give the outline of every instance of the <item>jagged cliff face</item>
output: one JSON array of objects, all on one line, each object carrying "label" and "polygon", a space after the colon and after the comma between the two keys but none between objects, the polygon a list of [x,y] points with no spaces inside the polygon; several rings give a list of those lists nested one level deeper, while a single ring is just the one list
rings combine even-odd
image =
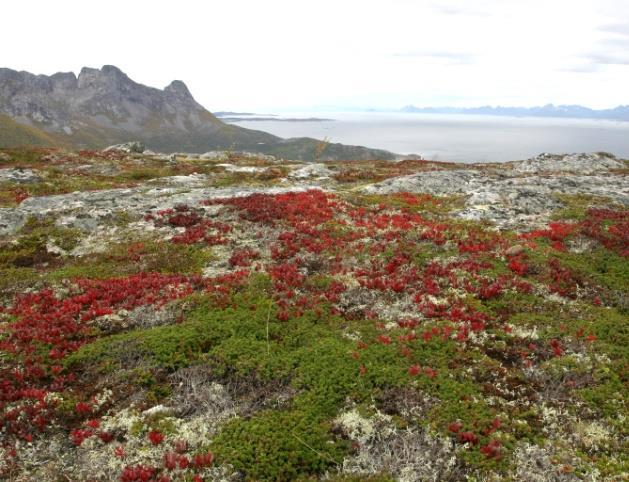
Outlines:
[{"label": "jagged cliff face", "polygon": [[139,138],[146,141],[163,136],[170,138],[175,134],[202,135],[220,134],[229,127],[221,123],[209,112],[196,102],[183,82],[175,80],[163,90],[152,88],[136,83],[115,66],[105,66],[101,69],[83,68],[77,78],[73,73],[60,73],[49,76],[36,76],[27,72],[18,72],[7,69],[0,69],[0,110],[16,120],[72,140],[73,135],[80,142],[90,146],[89,132],[96,138],[101,137],[111,141],[134,138]]},{"label": "jagged cliff face", "polygon": [[[196,101],[182,81],[176,80],[162,90],[136,83],[115,66],[106,65],[100,69],[83,68],[77,77],[72,73],[58,73],[51,76],[39,75],[0,68],[0,114],[5,114],[22,125],[40,130],[44,139],[52,134],[57,144],[81,147],[103,147],[110,144],[140,139],[151,149],[169,152],[178,151],[201,152],[217,149],[252,150],[302,159],[313,158],[317,142],[312,139],[300,139],[284,140],[270,134],[223,123]],[[362,159],[384,159],[393,157],[392,153],[359,147],[332,145],[327,153],[331,158]],[[0,138],[0,148],[16,144],[10,140]],[[20,139],[25,136],[15,134],[14,138]]]},{"label": "jagged cliff face", "polygon": [[136,83],[115,66],[105,66],[101,69],[83,68],[78,77],[71,73],[58,73],[51,76],[36,76],[27,72],[18,72],[7,69],[0,69],[0,106],[4,112],[23,121],[42,124],[51,129],[62,129],[74,125],[80,129],[80,119],[109,128],[122,128],[134,131],[145,128],[157,115],[165,126],[182,129],[204,125],[213,120],[218,124],[217,119],[196,102],[183,82],[175,80],[162,91]]}]

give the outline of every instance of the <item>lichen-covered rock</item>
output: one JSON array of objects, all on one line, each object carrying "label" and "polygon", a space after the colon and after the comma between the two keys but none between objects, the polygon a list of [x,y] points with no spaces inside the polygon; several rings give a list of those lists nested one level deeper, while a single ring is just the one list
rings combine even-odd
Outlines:
[{"label": "lichen-covered rock", "polygon": [[233,164],[225,163],[223,164],[217,164],[216,166],[224,169],[228,172],[239,173],[256,173],[264,171],[265,169],[260,167],[252,166],[238,166]]},{"label": "lichen-covered rock", "polygon": [[226,160],[230,157],[226,151],[210,151],[199,155],[199,159],[206,160],[219,160],[221,161]]},{"label": "lichen-covered rock", "polygon": [[24,184],[35,183],[41,181],[41,177],[35,170],[22,168],[5,168],[0,170],[0,182],[10,182],[20,184]]},{"label": "lichen-covered rock", "polygon": [[471,194],[475,189],[479,189],[484,183],[485,176],[477,171],[470,169],[461,169],[457,170],[421,172],[406,176],[391,178],[376,184],[365,187],[364,191],[368,193],[377,194],[387,194],[401,192],[417,192],[428,193],[433,195],[444,196],[463,194]]},{"label": "lichen-covered rock", "polygon": [[237,152],[233,154],[237,157],[241,157],[250,159],[254,159],[269,162],[274,162],[278,159],[275,156],[261,153],[244,151],[242,152]]},{"label": "lichen-covered rock", "polygon": [[586,174],[609,171],[611,169],[622,169],[627,166],[624,162],[607,153],[578,153],[559,155],[543,153],[535,157],[527,160],[511,163],[514,171],[522,173],[563,172]]},{"label": "lichen-covered rock", "polygon": [[288,177],[295,179],[320,178],[329,178],[334,172],[328,168],[325,164],[319,163],[312,163],[314,164],[309,164],[301,168],[295,170],[290,173]]},{"label": "lichen-covered rock", "polygon": [[12,208],[0,208],[0,235],[6,235],[14,233],[22,227],[26,221],[28,215],[25,211],[16,210]]},{"label": "lichen-covered rock", "polygon": [[212,188],[202,187],[205,183],[206,176],[194,174],[189,176],[177,176],[162,178],[157,181],[132,188],[125,188],[96,191],[80,191],[67,194],[27,198],[16,208],[0,208],[0,234],[14,234],[29,216],[48,216],[71,215],[83,230],[92,230],[103,224],[110,224],[114,213],[124,211],[130,214],[141,215],[151,210],[160,210],[172,208],[178,205],[195,205],[206,199],[241,197],[256,193],[278,194],[284,192],[307,190],[310,186],[261,188],[243,187]]},{"label": "lichen-covered rock", "polygon": [[106,162],[101,163],[84,165],[76,167],[76,170],[82,172],[95,175],[102,176],[111,177],[119,175],[122,171],[120,167],[114,163]]},{"label": "lichen-covered rock", "polygon": [[[615,203],[629,204],[629,178],[623,174],[600,174],[592,175],[557,172],[550,174],[538,174],[535,170],[540,165],[533,163],[530,171],[518,172],[517,167],[512,170],[508,168],[488,170],[482,169],[461,169],[432,172],[424,172],[393,178],[365,187],[364,192],[375,194],[386,194],[403,192],[418,193],[426,193],[438,196],[465,196],[465,207],[458,212],[458,216],[470,220],[486,220],[503,227],[516,228],[546,222],[550,213],[563,205],[556,195],[561,194],[581,194],[609,198]],[[601,156],[597,170],[614,166],[623,165],[621,161]],[[571,166],[576,165],[571,161],[565,161]],[[582,160],[590,157],[578,158]]]},{"label": "lichen-covered rock", "polygon": [[140,154],[144,152],[146,148],[143,142],[137,141],[128,142],[114,145],[113,145],[106,148],[102,151],[106,152],[114,150],[117,150],[129,153],[136,153]]}]

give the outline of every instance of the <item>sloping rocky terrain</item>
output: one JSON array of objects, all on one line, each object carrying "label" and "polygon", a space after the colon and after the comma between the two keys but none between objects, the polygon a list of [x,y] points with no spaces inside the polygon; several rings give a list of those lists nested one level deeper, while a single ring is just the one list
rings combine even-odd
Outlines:
[{"label": "sloping rocky terrain", "polygon": [[505,164],[459,164],[409,160],[307,163],[242,152],[166,155],[144,150],[138,143],[100,151],[70,151],[59,149],[6,149],[0,151],[0,477],[12,480],[239,480],[434,481],[438,480],[615,481],[627,478],[627,376],[629,256],[629,163],[606,153],[541,156]]}]

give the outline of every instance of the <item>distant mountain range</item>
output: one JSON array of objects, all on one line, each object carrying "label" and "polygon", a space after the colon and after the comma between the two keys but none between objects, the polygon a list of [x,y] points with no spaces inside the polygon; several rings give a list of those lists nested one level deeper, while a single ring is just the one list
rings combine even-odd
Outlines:
[{"label": "distant mountain range", "polygon": [[[74,73],[58,73],[51,76],[37,75],[0,67],[0,147],[9,147],[21,145],[64,146],[79,148],[101,148],[109,145],[135,140],[143,141],[149,149],[164,152],[202,152],[227,149],[260,152],[286,158],[312,160],[321,148],[320,141],[309,138],[283,139],[264,132],[227,124],[197,103],[184,83],[177,79],[162,90],[136,83],[115,66],[107,65],[99,69],[83,68],[77,77]],[[338,144],[328,144],[319,159],[392,159],[396,156],[388,151]]]},{"label": "distant mountain range", "polygon": [[485,106],[470,108],[444,107],[416,107],[412,105],[406,106],[401,109],[402,112],[417,113],[458,114],[484,115],[526,117],[582,118],[595,119],[604,119],[625,121],[629,121],[629,105],[619,106],[612,109],[595,110],[579,105],[558,105],[548,104],[543,106],[526,108],[520,107]]}]

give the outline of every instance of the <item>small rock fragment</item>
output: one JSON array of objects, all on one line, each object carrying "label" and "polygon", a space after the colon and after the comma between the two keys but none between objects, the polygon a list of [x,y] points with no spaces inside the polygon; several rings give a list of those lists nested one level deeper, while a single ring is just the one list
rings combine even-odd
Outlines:
[{"label": "small rock fragment", "polygon": [[505,251],[505,255],[508,256],[516,256],[524,252],[525,250],[524,246],[517,244],[519,245],[516,245],[512,246]]}]

